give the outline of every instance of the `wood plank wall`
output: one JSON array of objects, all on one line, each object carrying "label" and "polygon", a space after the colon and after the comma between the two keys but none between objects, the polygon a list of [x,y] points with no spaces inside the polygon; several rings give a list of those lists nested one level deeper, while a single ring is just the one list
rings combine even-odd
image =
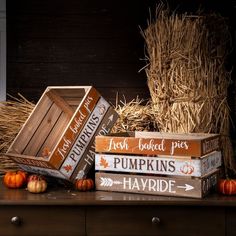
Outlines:
[{"label": "wood plank wall", "polygon": [[[144,29],[149,17],[149,8],[153,9],[160,1],[148,0],[139,0],[135,1],[127,0],[85,0],[26,0],[22,1],[16,0],[7,0],[7,92],[14,96],[19,92],[27,98],[36,101],[48,85],[93,85],[107,98],[114,104],[117,91],[122,98],[123,93],[128,101],[138,96],[145,99],[150,96],[146,81],[145,71],[138,72],[146,64],[144,60],[144,42],[140,32],[139,26]],[[195,8],[205,2],[210,7],[209,1],[192,0],[172,1],[168,2],[179,9]],[[215,5],[215,0],[210,3]]]},{"label": "wood plank wall", "polygon": [[146,83],[146,79],[144,71],[140,73],[138,72],[146,63],[140,59],[144,57],[144,43],[140,33],[139,25],[143,24],[143,18],[146,21],[148,14],[148,9],[144,1],[132,1],[88,0],[84,1],[78,0],[71,0],[67,1],[63,0],[33,0],[35,1],[26,0],[24,1],[8,1],[7,10],[7,26],[8,30],[7,41],[8,48],[7,85],[8,93],[13,94],[19,92],[28,97],[37,100],[47,85],[94,85],[105,97],[109,97],[113,102],[115,101],[116,93],[123,94],[129,99],[134,98],[137,94],[141,97],[149,97],[149,92]]}]

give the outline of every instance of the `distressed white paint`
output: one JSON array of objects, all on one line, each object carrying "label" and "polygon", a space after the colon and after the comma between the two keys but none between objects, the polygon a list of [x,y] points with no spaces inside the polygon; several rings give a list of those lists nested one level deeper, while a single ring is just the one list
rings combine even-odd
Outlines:
[{"label": "distressed white paint", "polygon": [[[102,97],[101,97],[98,102],[95,108],[91,114],[88,120],[80,134],[71,149],[66,159],[62,165],[60,169],[60,170],[63,174],[69,178],[72,174],[76,167],[79,161],[83,155],[87,147],[94,135],[98,127],[110,106],[108,102]],[[93,122],[97,123],[94,126],[90,125],[92,128],[89,127],[89,123],[93,123]]]},{"label": "distressed white paint", "polygon": [[95,169],[98,171],[102,171],[125,172],[132,173],[155,174],[171,175],[186,176],[191,176],[200,177],[205,175],[211,172],[217,168],[221,165],[221,151],[215,151],[201,158],[193,159],[184,157],[162,156],[153,157],[147,156],[124,155],[96,154],[95,157]]},{"label": "distressed white paint", "polygon": [[50,176],[62,179],[66,179],[66,178],[62,173],[61,175],[60,171],[47,168],[44,168],[36,166],[31,166],[22,164],[18,164],[20,168],[28,172],[30,172],[35,173],[43,175]]}]

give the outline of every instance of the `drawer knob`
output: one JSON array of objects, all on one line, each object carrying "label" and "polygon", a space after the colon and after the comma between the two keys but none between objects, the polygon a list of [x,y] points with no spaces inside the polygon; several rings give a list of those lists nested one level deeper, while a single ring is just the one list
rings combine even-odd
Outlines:
[{"label": "drawer knob", "polygon": [[152,224],[160,224],[160,222],[161,222],[159,217],[153,217],[152,220]]},{"label": "drawer knob", "polygon": [[11,219],[11,223],[14,225],[19,226],[21,224],[21,220],[19,216],[13,216]]}]

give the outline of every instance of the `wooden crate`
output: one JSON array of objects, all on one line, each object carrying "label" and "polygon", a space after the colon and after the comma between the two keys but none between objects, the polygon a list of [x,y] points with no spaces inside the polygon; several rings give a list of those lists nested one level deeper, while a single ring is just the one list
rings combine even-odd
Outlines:
[{"label": "wooden crate", "polygon": [[113,154],[96,154],[95,159],[95,170],[98,171],[121,172],[130,173],[139,173],[157,175],[170,175],[200,177],[210,173],[214,170],[221,166],[222,161],[221,158],[221,151],[214,151],[206,155],[198,158],[193,158],[190,156],[166,156],[162,155],[156,156],[127,155]]},{"label": "wooden crate", "polygon": [[217,134],[196,133],[186,134],[182,134],[151,132],[129,132],[131,133],[115,134],[108,136],[102,136],[96,137],[95,148],[96,152],[107,153],[137,154],[142,155],[162,155],[181,156],[185,156],[200,157],[209,153],[216,150],[220,150],[220,136]]},{"label": "wooden crate", "polygon": [[218,134],[208,134],[202,133],[186,134],[182,134],[150,132],[130,132],[96,137],[95,146],[96,153],[95,158],[95,170],[98,171],[95,176],[96,186],[97,190],[125,192],[159,195],[172,196],[179,196],[201,198],[207,195],[209,191],[215,187],[218,179],[218,172],[217,168],[221,166],[220,137]]},{"label": "wooden crate", "polygon": [[212,190],[216,188],[218,179],[219,177],[218,170],[215,171],[207,175],[202,178],[178,177],[152,176],[143,175],[123,174],[119,174],[100,172],[95,173],[95,184],[97,190],[108,191],[123,192],[136,193],[156,195],[173,196],[183,197],[202,198],[208,194]]},{"label": "wooden crate", "polygon": [[[98,93],[96,89],[90,86],[74,86],[60,87],[48,87],[43,94],[29,117],[8,150],[6,154],[22,167],[28,171],[38,172],[74,181],[71,177],[91,140],[93,139],[97,129],[108,111],[112,109],[109,103]],[[108,131],[112,126],[118,117],[116,115],[111,122]]]}]

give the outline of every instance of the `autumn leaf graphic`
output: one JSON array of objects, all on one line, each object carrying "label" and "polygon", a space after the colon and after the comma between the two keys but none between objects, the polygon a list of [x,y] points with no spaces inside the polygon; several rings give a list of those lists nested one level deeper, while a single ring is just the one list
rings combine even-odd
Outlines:
[{"label": "autumn leaf graphic", "polygon": [[67,172],[67,173],[71,171],[72,170],[72,166],[71,165],[67,165],[63,167]]},{"label": "autumn leaf graphic", "polygon": [[51,152],[49,148],[48,147],[44,147],[42,151],[42,157],[48,158],[50,156]]},{"label": "autumn leaf graphic", "polygon": [[102,157],[101,156],[100,162],[100,166],[104,166],[102,167],[106,168],[108,167],[108,162]]}]

